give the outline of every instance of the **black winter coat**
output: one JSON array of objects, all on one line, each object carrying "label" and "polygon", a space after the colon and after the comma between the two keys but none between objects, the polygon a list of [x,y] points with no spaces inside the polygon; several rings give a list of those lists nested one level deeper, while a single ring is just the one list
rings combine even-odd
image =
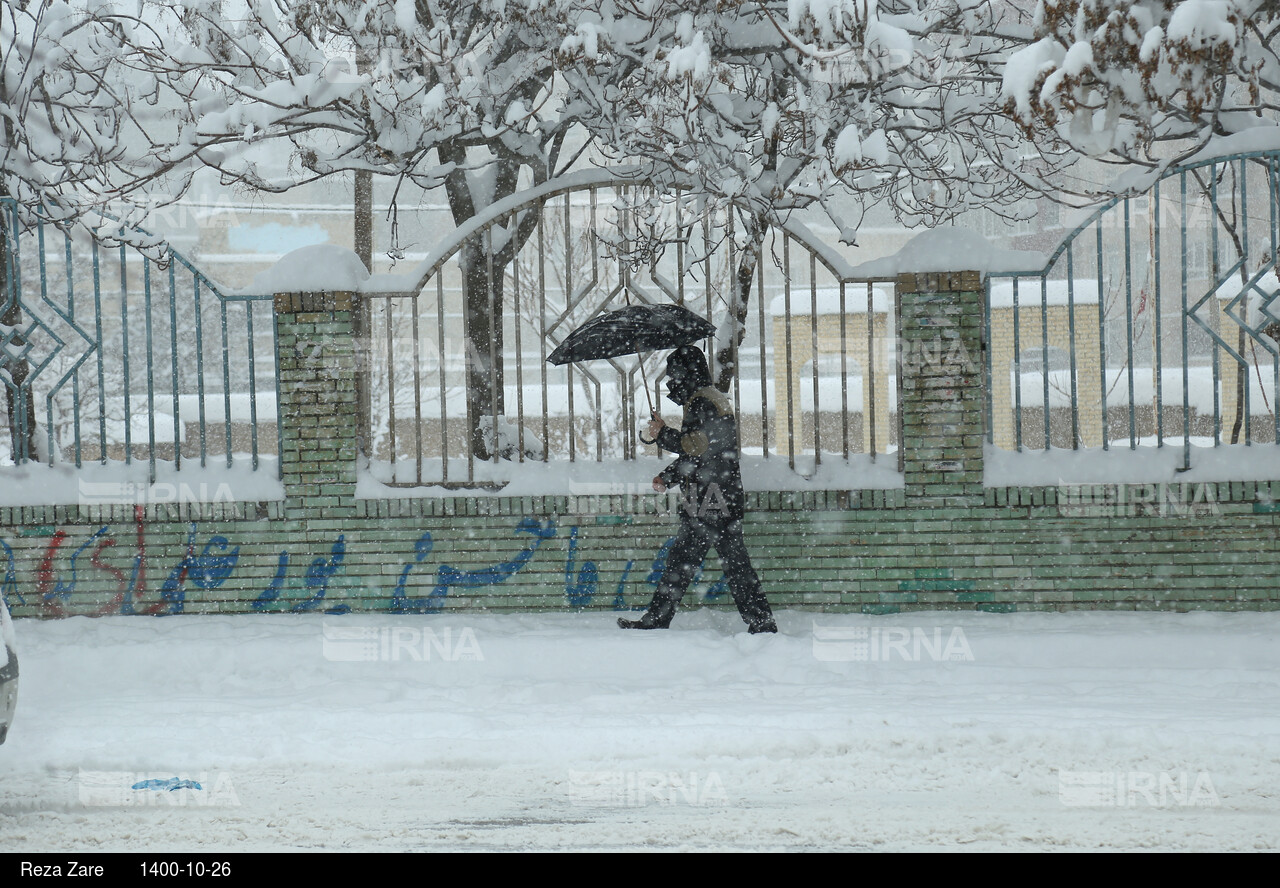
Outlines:
[{"label": "black winter coat", "polygon": [[662,449],[679,454],[679,458],[659,475],[668,486],[681,485],[685,501],[682,520],[695,518],[712,523],[740,520],[744,515],[745,499],[740,470],[735,417],[727,397],[712,385],[696,390],[684,405],[683,423],[679,431],[666,426],[658,435],[657,442]]}]

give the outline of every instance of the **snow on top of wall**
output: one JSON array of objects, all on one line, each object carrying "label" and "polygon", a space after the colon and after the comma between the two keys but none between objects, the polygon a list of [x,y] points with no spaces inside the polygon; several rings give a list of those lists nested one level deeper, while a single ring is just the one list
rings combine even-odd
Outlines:
[{"label": "snow on top of wall", "polygon": [[[652,496],[651,479],[669,464],[669,459],[645,456],[634,460],[526,461],[476,462],[471,468],[477,482],[503,485],[494,489],[445,487],[429,484],[418,487],[389,487],[396,470],[387,462],[377,462],[357,467],[356,499],[410,498],[450,498],[484,496],[638,496]],[[786,455],[763,456],[745,451],[740,458],[744,487],[749,492],[783,491],[798,492],[824,490],[901,489],[905,478],[897,470],[896,454],[882,454],[875,460],[865,453],[851,454],[848,461],[828,453],[815,468],[812,453],[797,455],[797,470],[790,469]],[[468,470],[466,459],[450,460],[450,478],[465,478]],[[412,474],[415,469],[410,461],[401,461],[404,470]],[[671,492],[668,499],[679,497],[679,492]],[[439,461],[431,469],[438,472]]]},{"label": "snow on top of wall", "polygon": [[1107,452],[1098,447],[1073,450],[1056,448],[1048,451],[1025,451],[1021,453],[997,449],[989,444],[985,447],[984,485],[988,487],[1127,483],[1131,484],[1245,481],[1277,477],[1280,472],[1280,448],[1273,445],[1224,445],[1213,448],[1212,439],[1192,437],[1191,470],[1180,472],[1184,457],[1184,441],[1177,437],[1166,437],[1164,447],[1156,447],[1154,439],[1144,439],[1138,448],[1130,449],[1128,440],[1113,443]]},{"label": "snow on top of wall", "polygon": [[1048,260],[1039,252],[1013,250],[997,247],[979,232],[947,226],[922,231],[892,256],[863,263],[852,268],[852,275],[861,278],[890,279],[901,273],[920,273],[974,271],[985,273],[1042,269]]},{"label": "snow on top of wall", "polygon": [[[792,289],[789,312],[793,316],[810,316],[816,303],[817,315],[841,315],[840,288],[818,288],[816,294],[807,288],[798,287]],[[867,314],[867,296],[865,286],[850,285],[845,288],[844,315]],[[876,313],[889,312],[893,306],[887,292],[875,287],[872,294],[872,311]],[[785,295],[778,295],[769,302],[769,315],[781,317],[787,312],[787,301]]]},{"label": "snow on top of wall", "polygon": [[[1101,287],[1096,279],[1077,279],[1071,282],[1064,280],[1045,280],[1043,289],[1037,281],[1020,281],[1018,291],[1020,309],[1044,305],[1059,306],[1072,304],[1098,304]],[[1013,306],[1013,280],[1003,280],[991,283],[990,294],[990,304],[992,308],[1008,308]]]},{"label": "snow on top of wall", "polygon": [[317,244],[296,249],[286,254],[270,268],[255,275],[252,284],[241,292],[248,294],[262,294],[316,292],[354,292],[362,289],[370,274],[357,254],[348,248],[333,244]]}]

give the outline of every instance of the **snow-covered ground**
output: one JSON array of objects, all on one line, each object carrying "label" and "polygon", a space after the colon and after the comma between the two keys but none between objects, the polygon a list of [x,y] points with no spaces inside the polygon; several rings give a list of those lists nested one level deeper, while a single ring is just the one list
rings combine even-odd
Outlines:
[{"label": "snow-covered ground", "polygon": [[22,689],[8,743],[0,748],[0,849],[31,851],[95,850],[744,849],[1273,849],[1280,845],[1280,614],[992,614],[937,612],[880,617],[784,612],[779,636],[749,636],[731,611],[683,611],[668,632],[622,632],[608,613],[518,615],[125,617],[17,622]]}]

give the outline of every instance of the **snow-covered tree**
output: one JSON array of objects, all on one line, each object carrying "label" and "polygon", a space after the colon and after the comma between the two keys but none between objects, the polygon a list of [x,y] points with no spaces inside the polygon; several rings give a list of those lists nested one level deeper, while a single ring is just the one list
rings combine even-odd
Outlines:
[{"label": "snow-covered tree", "polygon": [[[13,0],[0,7],[0,197],[14,200],[0,212],[0,330],[10,346],[0,357],[0,379],[6,394],[6,415],[14,457],[34,456],[38,444],[21,303],[16,297],[9,242],[19,234],[14,228],[29,224],[37,214],[65,228],[95,217],[90,211],[105,202],[137,196],[141,187],[164,171],[154,153],[155,142],[150,138],[158,80],[137,69],[137,48],[155,44],[154,37],[136,17],[98,1]],[[133,239],[141,246],[155,246],[152,240],[140,235]]]},{"label": "snow-covered tree", "polygon": [[1280,7],[1268,0],[1040,0],[1036,9],[1035,41],[1010,56],[1003,75],[1004,104],[1031,140],[1067,145],[1083,154],[1146,166],[1170,162],[1202,148],[1210,138],[1260,127],[1274,127],[1280,104],[1280,60],[1277,56]]},{"label": "snow-covered tree", "polygon": [[[573,163],[576,156],[565,151],[575,123],[573,111],[554,97],[553,49],[559,44],[555,4],[497,0],[322,0],[306,3],[271,0],[247,4],[209,0],[178,3],[158,0],[177,39],[166,59],[156,59],[182,103],[181,143],[199,145],[198,159],[230,180],[262,191],[283,192],[308,181],[360,172],[429,189],[443,187],[457,226],[483,215],[489,207],[522,189],[550,180]],[[462,250],[466,328],[469,344],[467,397],[474,452],[487,452],[478,419],[492,411],[495,398],[502,413],[502,368],[490,366],[491,342],[502,355],[502,273],[536,221],[530,213],[526,224],[493,241],[489,256],[477,238]],[[283,175],[264,164],[284,145],[293,159]]]},{"label": "snow-covered tree", "polygon": [[1043,150],[1010,123],[1000,93],[1000,69],[1008,55],[1033,39],[1030,12],[1005,2],[949,0],[652,0],[597,4],[569,22],[560,53],[571,95],[594,110],[584,117],[604,152],[617,160],[645,160],[644,176],[670,188],[656,190],[654,201],[672,201],[671,188],[682,187],[685,200],[737,212],[738,266],[729,319],[716,350],[718,385],[728,388],[736,343],[740,345],[752,281],[768,231],[802,209],[824,211],[846,242],[854,243],[863,214],[873,204],[887,204],[904,224],[937,224],[978,206],[1007,212],[1029,194],[1057,185],[1055,174],[1072,159],[1067,147],[1054,144]]}]

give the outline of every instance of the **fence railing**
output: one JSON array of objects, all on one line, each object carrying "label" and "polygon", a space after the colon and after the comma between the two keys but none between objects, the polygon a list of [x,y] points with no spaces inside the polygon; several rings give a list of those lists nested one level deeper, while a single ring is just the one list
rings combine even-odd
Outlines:
[{"label": "fence railing", "polygon": [[[683,194],[658,200],[642,186],[603,181],[544,191],[461,232],[421,268],[416,287],[405,293],[366,294],[368,444],[377,478],[392,485],[486,485],[509,479],[511,463],[564,461],[606,464],[659,453],[637,442],[651,407],[678,421],[678,409],[662,399],[665,352],[553,367],[545,358],[569,332],[600,314],[627,304],[671,302],[685,305],[723,329],[727,324],[746,239],[739,218],[697,210]],[[751,291],[740,344],[729,339],[701,343],[708,354],[729,347],[736,369],[727,392],[739,419],[740,446],[745,459],[773,460],[805,475],[859,453],[879,458],[898,449],[895,328],[893,285],[852,279],[800,226],[768,232],[759,264],[748,271]],[[469,255],[488,265],[479,277],[497,282],[488,292],[493,328],[481,343],[468,345],[466,261]],[[477,418],[468,414],[468,385],[487,388]],[[488,369],[479,383],[467,372],[478,365]]]},{"label": "fence railing", "polygon": [[1145,195],[1122,197],[1108,203],[1071,231],[1043,268],[988,276],[986,389],[988,439],[1001,449],[1182,447],[1182,468],[1190,468],[1193,447],[1280,442],[1276,396],[1280,389],[1280,285],[1276,273],[1280,187],[1280,152],[1256,152],[1193,162],[1165,171]]},{"label": "fence railing", "polygon": [[274,326],[270,299],[229,294],[173,249],[144,252],[118,242],[112,246],[81,231],[65,231],[39,219],[24,226],[16,203],[0,200],[0,258],[0,385],[6,410],[0,416],[0,465],[34,462],[147,464],[149,481],[156,480],[158,463],[168,462],[174,471],[192,463],[237,465],[256,470],[279,453]]}]

